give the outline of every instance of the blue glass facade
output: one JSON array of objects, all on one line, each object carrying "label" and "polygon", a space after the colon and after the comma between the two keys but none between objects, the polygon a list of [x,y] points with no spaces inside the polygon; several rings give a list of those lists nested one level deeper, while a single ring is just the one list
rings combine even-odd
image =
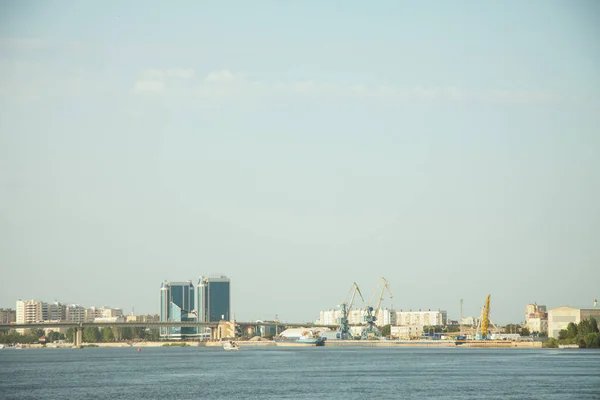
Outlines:
[{"label": "blue glass facade", "polygon": [[209,278],[201,276],[197,285],[197,307],[199,320],[203,322],[216,322],[222,320],[231,320],[232,318],[230,311],[230,279],[224,276],[216,278]]},{"label": "blue glass facade", "polygon": [[[170,322],[196,321],[197,317],[195,307],[195,288],[191,281],[186,282],[163,282],[161,286],[161,310],[160,315],[161,321]],[[197,328],[193,327],[161,327],[160,332],[163,338],[181,339],[197,336]]]}]

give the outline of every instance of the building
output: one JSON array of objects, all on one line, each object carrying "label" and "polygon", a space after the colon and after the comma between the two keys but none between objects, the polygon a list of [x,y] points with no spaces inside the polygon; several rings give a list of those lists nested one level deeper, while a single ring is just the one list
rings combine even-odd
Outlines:
[{"label": "building", "polygon": [[399,326],[418,326],[422,327],[427,326],[444,326],[447,322],[447,311],[435,310],[403,311],[401,310],[396,312],[396,324]]},{"label": "building", "polygon": [[207,277],[201,276],[196,286],[197,292],[196,302],[198,314],[198,320],[201,322],[217,322],[221,320],[229,320],[233,318],[230,312],[230,279],[225,276],[215,277]]},{"label": "building", "polygon": [[14,322],[16,322],[16,311],[12,309],[10,309],[0,308],[0,323],[3,324],[8,324]]},{"label": "building", "polygon": [[75,322],[80,323],[85,322],[85,308],[82,306],[76,304],[66,305],[65,316],[66,321],[71,322]]},{"label": "building", "polygon": [[[197,321],[197,312],[195,308],[195,291],[192,281],[182,282],[168,282],[166,281],[161,284],[160,293],[160,321],[165,322],[192,322]],[[194,327],[160,327],[160,336],[167,339],[182,339],[194,337],[198,336],[198,329]]]},{"label": "building", "polygon": [[[37,300],[17,300],[16,305],[16,323],[33,323],[40,322],[44,321],[44,302]],[[47,315],[47,308],[46,313]]]},{"label": "building", "polygon": [[547,332],[548,328],[548,313],[545,305],[538,305],[535,303],[526,306],[526,326],[528,330],[532,333],[536,332],[539,333],[543,332]]},{"label": "building", "polygon": [[423,335],[423,326],[417,325],[407,325],[403,326],[391,326],[390,332],[390,336],[395,339],[408,340],[417,338]]},{"label": "building", "polygon": [[478,318],[477,318],[470,316],[468,317],[461,317],[459,321],[459,325],[464,326],[469,326],[473,327],[477,326],[478,322]]},{"label": "building", "polygon": [[376,318],[375,324],[380,327],[387,325],[396,325],[397,312],[395,310],[383,309],[379,309],[376,313]]},{"label": "building", "polygon": [[42,303],[43,321],[62,321],[66,319],[66,306],[58,302],[52,303]]},{"label": "building", "polygon": [[584,309],[563,306],[552,309],[548,311],[548,318],[547,322],[548,326],[548,337],[557,338],[560,330],[566,329],[570,322],[577,324],[583,320],[593,317],[600,320],[600,308]]}]

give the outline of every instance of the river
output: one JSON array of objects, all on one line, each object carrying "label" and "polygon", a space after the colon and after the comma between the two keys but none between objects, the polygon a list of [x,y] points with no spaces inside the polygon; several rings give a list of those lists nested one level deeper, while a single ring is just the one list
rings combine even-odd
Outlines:
[{"label": "river", "polygon": [[330,347],[288,348],[266,347],[246,348],[236,352],[226,352],[219,348],[201,347],[173,348],[128,348],[38,349],[0,349],[0,399],[233,399],[363,399],[367,398],[398,399],[600,399],[600,350],[445,348],[339,348]]}]

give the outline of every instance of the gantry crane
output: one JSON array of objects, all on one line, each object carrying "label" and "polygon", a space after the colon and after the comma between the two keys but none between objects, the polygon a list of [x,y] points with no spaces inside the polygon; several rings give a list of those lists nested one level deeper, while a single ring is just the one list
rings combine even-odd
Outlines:
[{"label": "gantry crane", "polygon": [[342,313],[341,317],[336,322],[340,324],[340,325],[336,338],[344,340],[349,339],[353,336],[351,334],[348,316],[349,313],[352,308],[356,294],[357,292],[364,303],[364,299],[356,282],[354,282],[351,287],[343,303],[340,305]]},{"label": "gantry crane", "polygon": [[[361,332],[361,339],[364,340],[374,337],[380,337],[381,333],[379,329],[375,326],[375,322],[377,318],[375,314],[379,311],[383,298],[386,289],[389,294],[390,299],[393,299],[393,296],[389,288],[388,282],[382,277],[380,282],[376,288],[367,305],[365,309],[365,313],[363,316],[363,321],[366,325]],[[381,289],[376,307],[375,308],[371,305],[375,295],[377,294],[380,285],[381,285]]]}]

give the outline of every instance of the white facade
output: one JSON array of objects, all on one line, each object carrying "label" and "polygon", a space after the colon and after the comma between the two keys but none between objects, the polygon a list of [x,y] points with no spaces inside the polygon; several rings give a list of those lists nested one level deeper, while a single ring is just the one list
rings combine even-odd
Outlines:
[{"label": "white facade", "polygon": [[440,326],[446,325],[447,321],[447,312],[439,310],[428,310],[424,311],[421,310],[417,311],[396,311],[396,324],[400,326]]},{"label": "white facade", "polygon": [[391,326],[390,333],[390,337],[403,340],[408,340],[420,337],[423,333],[423,326],[415,325],[410,326]]},{"label": "white facade", "polygon": [[540,333],[541,332],[547,332],[548,330],[548,319],[536,318],[529,318],[527,322],[526,321],[526,326],[530,333],[536,332]]},{"label": "white facade", "polygon": [[560,330],[566,329],[570,322],[577,324],[584,319],[588,319],[591,317],[600,318],[600,309],[596,308],[594,309],[581,309],[564,306],[552,309],[548,311],[548,337],[557,338]]},{"label": "white facade", "polygon": [[464,317],[460,319],[459,323],[460,325],[469,326],[473,326],[471,327],[477,326],[478,322],[478,319],[471,316],[467,317]]},{"label": "white facade", "polygon": [[44,321],[44,302],[37,300],[18,300],[16,303],[16,323],[34,323]]},{"label": "white facade", "polygon": [[376,318],[375,324],[380,327],[382,327],[386,325],[396,325],[397,319],[397,313],[395,310],[383,309],[379,309],[376,314],[377,320]]},{"label": "white facade", "polygon": [[74,304],[70,305],[69,304],[66,308],[65,314],[65,319],[70,322],[79,322],[77,323],[85,322],[85,308],[82,306]]},{"label": "white facade", "polygon": [[538,305],[535,303],[533,304],[528,304],[526,307],[526,326],[531,333],[536,332],[546,332],[548,329],[548,313],[545,305]]},{"label": "white facade", "polygon": [[[342,315],[342,311],[338,309],[336,310],[332,310],[320,311],[320,317],[316,324],[325,325],[334,325],[339,324],[339,320]],[[364,310],[358,309],[352,309],[348,314],[348,320],[350,325],[362,325],[361,318]]]}]

